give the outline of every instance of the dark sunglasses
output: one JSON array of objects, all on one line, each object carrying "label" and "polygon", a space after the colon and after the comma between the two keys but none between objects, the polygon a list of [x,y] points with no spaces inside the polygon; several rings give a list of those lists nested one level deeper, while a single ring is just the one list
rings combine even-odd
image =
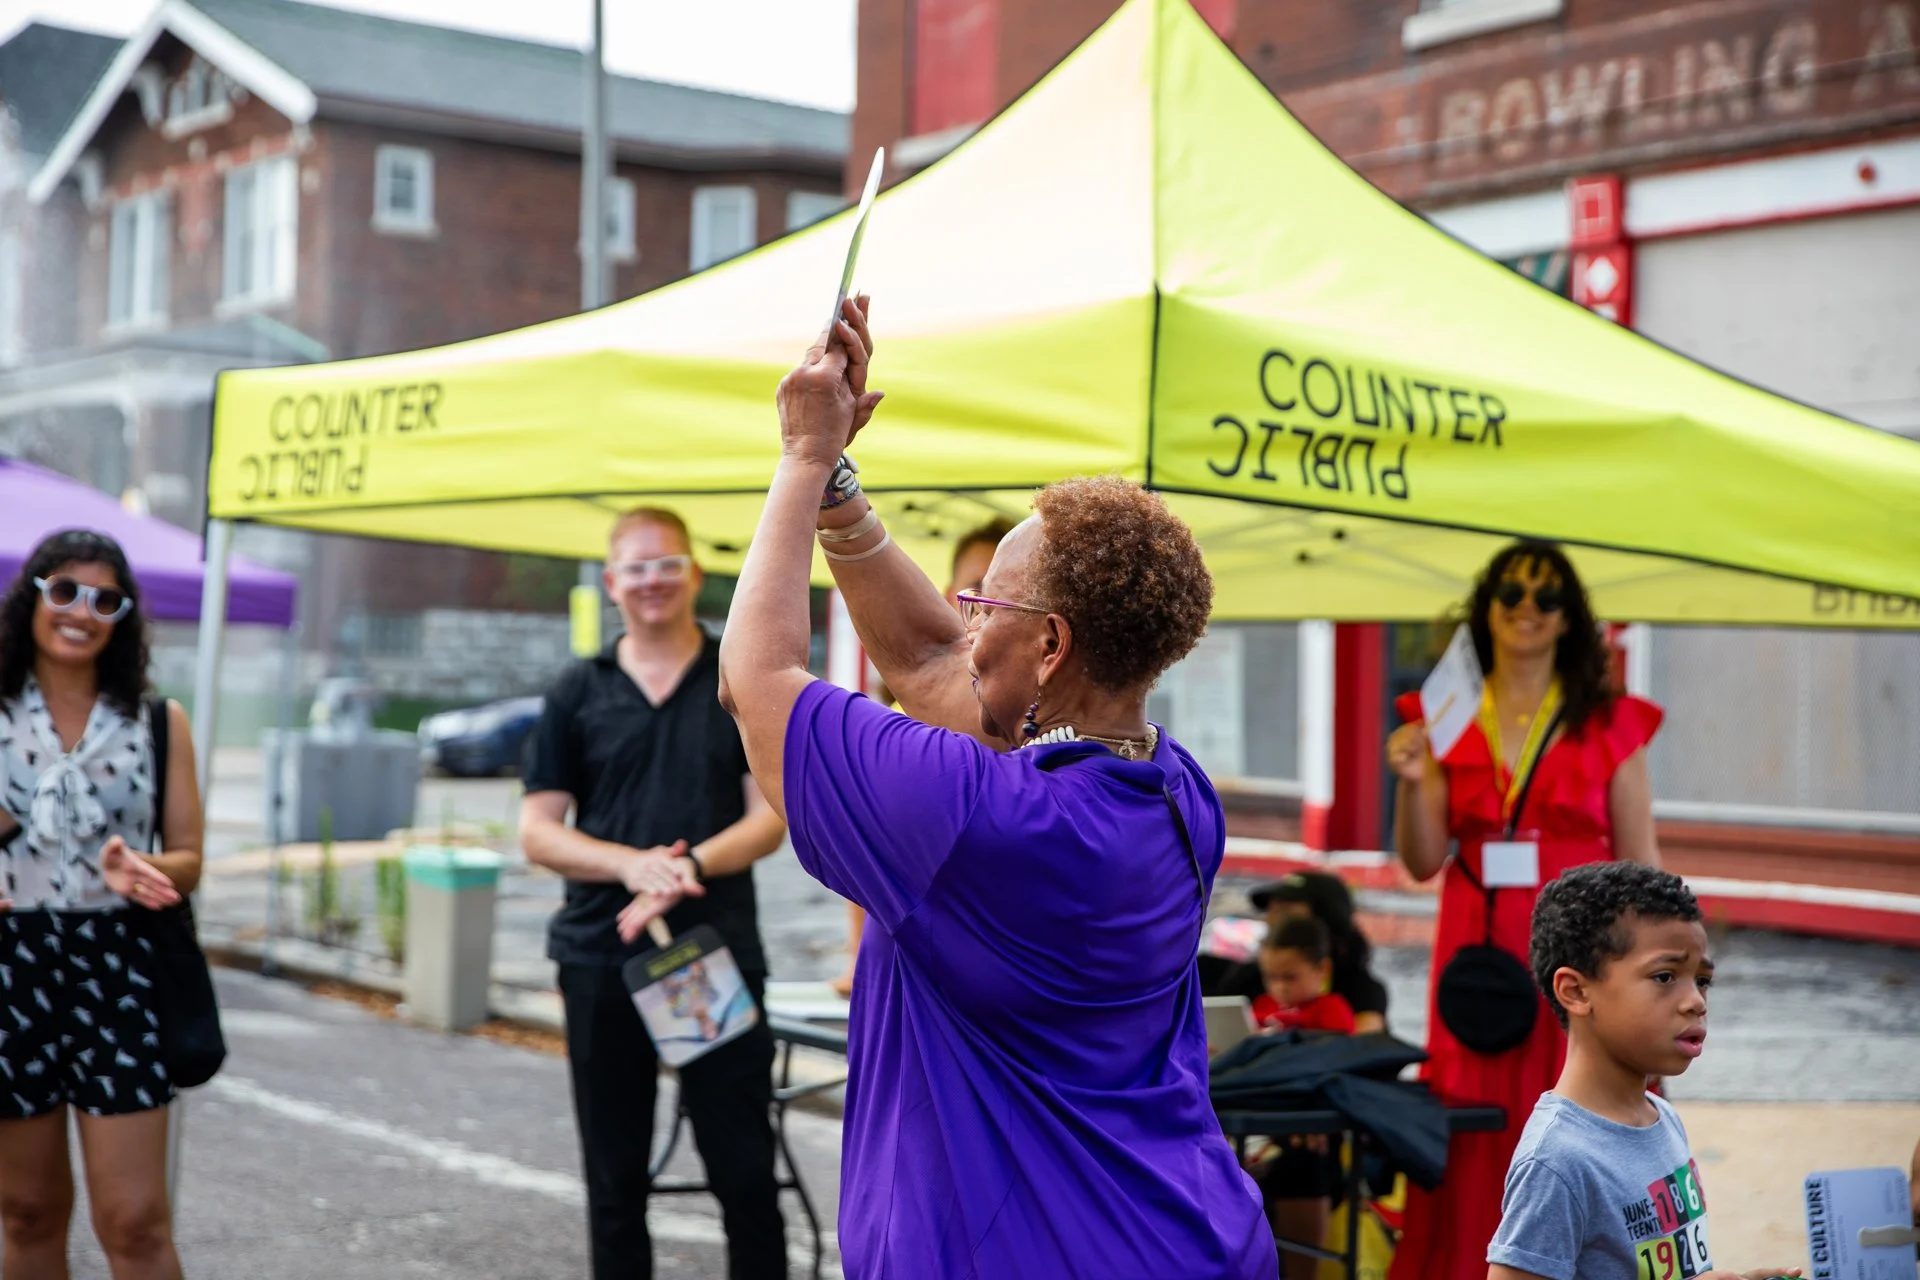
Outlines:
[{"label": "dark sunglasses", "polygon": [[106,623],[115,623],[130,611],[133,601],[126,593],[116,588],[84,585],[68,577],[35,578],[34,582],[48,608],[59,613],[73,612],[84,605],[96,620]]},{"label": "dark sunglasses", "polygon": [[1546,614],[1556,613],[1561,610],[1565,602],[1565,593],[1562,587],[1551,584],[1544,584],[1531,590],[1523,583],[1517,580],[1509,579],[1497,584],[1492,597],[1507,610],[1516,609],[1531,595],[1539,611]]}]

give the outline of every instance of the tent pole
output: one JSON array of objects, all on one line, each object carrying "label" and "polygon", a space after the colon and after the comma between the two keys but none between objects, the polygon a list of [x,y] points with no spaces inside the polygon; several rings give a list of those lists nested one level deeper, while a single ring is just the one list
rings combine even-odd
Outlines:
[{"label": "tent pole", "polygon": [[265,931],[262,945],[261,974],[272,977],[275,969],[273,951],[279,920],[280,863],[285,834],[284,764],[289,750],[297,675],[300,631],[297,622],[286,630],[282,654],[282,671],[277,711],[277,733],[273,750],[266,755],[263,789],[268,819],[269,858]]},{"label": "tent pole", "polygon": [[[203,809],[211,792],[213,757],[217,725],[219,664],[226,622],[233,527],[229,521],[214,518],[208,522],[193,702],[193,730],[197,769]],[[170,1108],[166,1167],[169,1209],[176,1205],[185,1115],[185,1096],[178,1096]]]},{"label": "tent pole", "polygon": [[1328,848],[1327,823],[1333,800],[1334,684],[1334,630],[1331,621],[1313,620],[1298,623],[1298,761],[1303,790],[1301,839],[1308,847],[1324,851]]},{"label": "tent pole", "polygon": [[201,601],[193,706],[193,728],[198,776],[203,805],[211,790],[213,778],[213,758],[218,716],[220,662],[225,633],[233,526],[228,520],[211,519],[207,527],[206,562]]}]

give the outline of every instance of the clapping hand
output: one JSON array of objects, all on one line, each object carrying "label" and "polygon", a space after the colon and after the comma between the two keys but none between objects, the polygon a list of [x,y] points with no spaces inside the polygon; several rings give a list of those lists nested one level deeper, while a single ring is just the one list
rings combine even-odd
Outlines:
[{"label": "clapping hand", "polygon": [[663,915],[686,897],[696,897],[705,895],[705,886],[700,883],[687,856],[688,844],[683,838],[670,846],[657,846],[633,860],[624,885],[636,895],[620,912],[616,921],[617,932],[623,943],[631,945],[653,920]]},{"label": "clapping hand", "polygon": [[101,875],[109,889],[137,905],[153,910],[173,906],[181,902],[180,894],[169,877],[149,860],[132,852],[121,837],[113,836],[102,848],[99,861]]}]

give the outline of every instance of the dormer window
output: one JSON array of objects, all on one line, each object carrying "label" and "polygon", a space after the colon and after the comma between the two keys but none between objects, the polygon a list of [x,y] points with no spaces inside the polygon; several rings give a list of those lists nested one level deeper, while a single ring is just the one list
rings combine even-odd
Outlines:
[{"label": "dormer window", "polygon": [[168,137],[175,138],[226,122],[232,117],[235,86],[224,73],[196,56],[167,89],[165,118],[161,129]]}]

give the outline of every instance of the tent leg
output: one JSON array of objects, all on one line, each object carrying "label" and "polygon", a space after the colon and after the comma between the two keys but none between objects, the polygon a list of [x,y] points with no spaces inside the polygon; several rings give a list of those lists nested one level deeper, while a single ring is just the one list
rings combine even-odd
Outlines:
[{"label": "tent leg", "polygon": [[1332,622],[1313,620],[1299,623],[1297,658],[1299,722],[1298,760],[1303,792],[1301,824],[1303,844],[1324,852],[1329,846],[1327,829],[1334,791],[1333,745],[1334,741],[1334,631]]},{"label": "tent leg", "polygon": [[273,950],[280,916],[280,858],[286,837],[285,826],[284,764],[289,750],[298,667],[299,629],[297,624],[288,628],[284,641],[275,744],[264,763],[264,793],[268,821],[269,857],[266,916],[261,958],[262,976],[272,976],[275,970]]},{"label": "tent leg", "polygon": [[[197,768],[203,808],[211,790],[214,746],[217,726],[219,664],[226,622],[228,585],[233,528],[228,520],[213,519],[208,525],[193,704],[193,729]],[[169,1208],[176,1205],[185,1116],[185,1096],[179,1096],[170,1107],[166,1169]]]}]

